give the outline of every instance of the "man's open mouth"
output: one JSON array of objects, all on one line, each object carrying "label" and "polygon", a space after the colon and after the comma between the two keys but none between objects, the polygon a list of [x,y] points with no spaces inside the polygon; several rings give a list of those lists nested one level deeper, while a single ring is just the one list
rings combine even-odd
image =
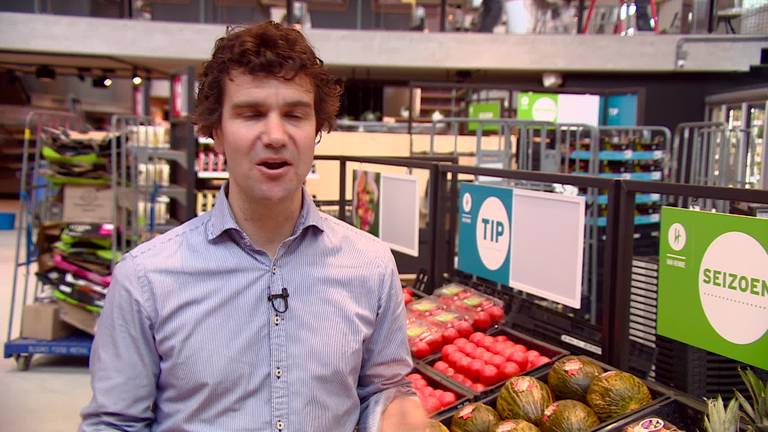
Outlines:
[{"label": "man's open mouth", "polygon": [[278,170],[289,165],[289,163],[285,161],[275,161],[271,162],[265,162],[259,163],[259,166],[261,166],[269,170]]}]

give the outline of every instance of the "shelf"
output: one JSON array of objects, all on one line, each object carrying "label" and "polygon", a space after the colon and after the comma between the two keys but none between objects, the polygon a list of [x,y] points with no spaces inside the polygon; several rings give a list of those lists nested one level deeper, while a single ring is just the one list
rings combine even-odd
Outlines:
[{"label": "shelf", "polygon": [[[661,160],[664,156],[664,152],[660,150],[652,151],[634,151],[630,150],[622,151],[615,151],[606,150],[598,152],[598,159],[608,161],[630,161],[653,160]],[[591,154],[589,151],[581,150],[571,152],[570,159],[581,160],[591,160]]]},{"label": "shelf", "polygon": [[[661,201],[661,194],[635,194],[635,204],[649,204],[659,202]],[[600,195],[597,200],[598,204],[605,205],[608,201],[607,195]]]},{"label": "shelf", "polygon": [[[642,215],[638,215],[634,217],[634,225],[642,225],[655,224],[660,222],[660,214],[656,213],[657,214]],[[605,227],[607,224],[607,217],[597,217],[597,227]],[[592,223],[593,219],[589,222]]]},{"label": "shelf", "polygon": [[198,171],[197,174],[198,179],[228,179],[230,174],[226,171],[218,172],[220,171]]}]

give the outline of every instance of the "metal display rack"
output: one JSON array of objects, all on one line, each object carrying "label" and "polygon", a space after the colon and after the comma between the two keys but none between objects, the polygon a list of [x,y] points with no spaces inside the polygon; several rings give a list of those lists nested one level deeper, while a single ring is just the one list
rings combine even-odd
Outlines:
[{"label": "metal display rack", "polygon": [[[20,198],[21,204],[18,215],[18,224],[15,248],[9,319],[4,350],[4,358],[14,358],[20,370],[27,370],[30,366],[33,355],[42,354],[52,354],[68,356],[89,356],[91,340],[88,336],[80,335],[49,341],[14,337],[14,320],[17,301],[23,306],[29,303],[30,273],[34,272],[33,265],[40,255],[36,243],[38,231],[45,222],[60,219],[61,215],[59,211],[54,209],[55,186],[44,181],[41,172],[45,164],[42,158],[42,151],[45,128],[85,128],[82,119],[72,114],[66,113],[34,112],[28,114],[25,123],[22,169],[21,174]],[[32,300],[36,302],[42,297],[43,284],[35,277]]]}]

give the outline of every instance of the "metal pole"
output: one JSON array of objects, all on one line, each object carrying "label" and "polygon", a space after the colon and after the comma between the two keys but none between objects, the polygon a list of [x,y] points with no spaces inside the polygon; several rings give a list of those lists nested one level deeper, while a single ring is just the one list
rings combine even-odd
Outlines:
[{"label": "metal pole", "polygon": [[291,25],[295,23],[294,8],[294,0],[286,0],[286,20],[288,25]]},{"label": "metal pole", "polygon": [[446,31],[447,9],[447,0],[441,0],[440,7],[440,25],[439,29],[441,33]]},{"label": "metal pole", "polygon": [[583,33],[583,28],[582,30],[583,23],[583,19],[585,4],[585,0],[579,0],[578,4],[577,23],[577,33],[579,34]]},{"label": "metal pole", "polygon": [[437,264],[438,240],[443,238],[441,227],[444,227],[444,212],[441,205],[440,194],[443,188],[444,182],[444,174],[439,169],[439,164],[434,163],[430,168],[429,199],[429,230],[430,234],[429,273],[429,280],[427,284],[427,293],[431,294],[442,280],[442,275],[438,273]]},{"label": "metal pole", "polygon": [[631,266],[633,254],[635,193],[627,189],[622,181],[616,187],[619,191],[619,200],[614,238],[615,271],[613,275],[613,297],[609,303],[609,320],[605,323],[610,329],[610,335],[608,343],[611,348],[607,357],[611,365],[624,370],[628,367],[629,353],[629,312],[630,300]]},{"label": "metal pole", "polygon": [[340,166],[339,179],[340,177],[339,196],[339,203],[338,218],[341,220],[346,222],[346,160],[340,158],[339,162]]}]

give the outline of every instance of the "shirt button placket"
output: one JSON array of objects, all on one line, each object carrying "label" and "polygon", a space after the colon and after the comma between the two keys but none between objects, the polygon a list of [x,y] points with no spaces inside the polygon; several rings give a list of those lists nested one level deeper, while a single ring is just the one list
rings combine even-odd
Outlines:
[{"label": "shirt button placket", "polygon": [[[270,342],[272,349],[271,365],[273,371],[272,386],[272,416],[276,430],[281,432],[287,430],[286,423],[288,412],[288,392],[287,383],[285,375],[285,368],[287,356],[286,350],[285,319],[284,315],[273,311],[270,318],[273,325],[270,328]],[[272,262],[271,275],[270,292],[275,293],[280,292],[285,285],[282,279],[282,274],[278,270],[277,262]]]}]

